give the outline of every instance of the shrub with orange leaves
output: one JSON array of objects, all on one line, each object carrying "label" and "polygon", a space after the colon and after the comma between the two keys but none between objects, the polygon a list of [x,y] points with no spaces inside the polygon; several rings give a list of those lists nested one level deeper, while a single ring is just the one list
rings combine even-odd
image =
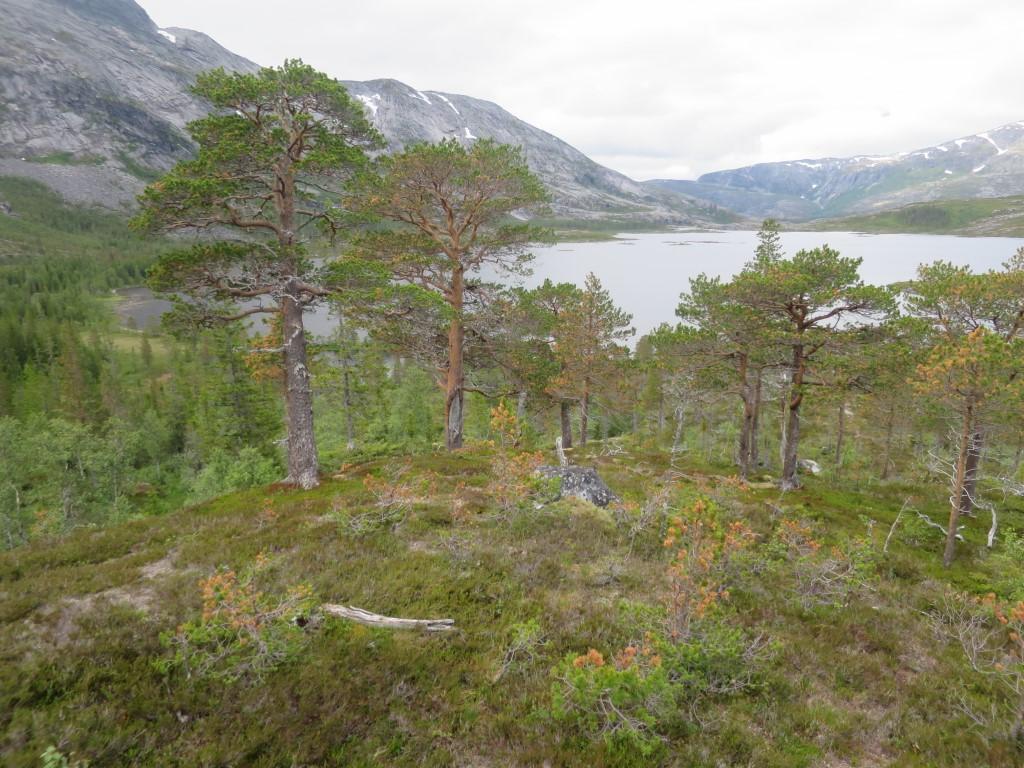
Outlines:
[{"label": "shrub with orange leaves", "polygon": [[589,665],[596,667],[600,667],[604,666],[605,662],[602,654],[595,649],[591,648],[586,654],[578,656],[573,660],[573,666],[578,669],[582,668]]},{"label": "shrub with orange leaves", "polygon": [[738,520],[723,525],[705,500],[697,500],[685,515],[671,518],[663,546],[671,552],[672,558],[668,571],[669,587],[667,602],[670,635],[674,640],[685,641],[691,637],[695,623],[709,615],[723,601],[728,600],[727,578],[730,574],[730,564],[735,555],[752,544],[756,534],[744,523]]},{"label": "shrub with orange leaves", "polygon": [[490,428],[497,438],[497,444],[504,449],[519,447],[522,435],[522,430],[517,417],[507,406],[503,399],[499,404],[490,410]]},{"label": "shrub with orange leaves", "polygon": [[245,677],[259,679],[267,672],[294,657],[305,644],[306,634],[303,628],[308,625],[315,612],[312,589],[304,584],[289,588],[283,597],[275,597],[258,590],[254,582],[257,575],[270,565],[270,559],[261,552],[251,567],[240,576],[235,570],[223,568],[199,582],[202,605],[200,617],[183,624],[174,632],[161,634],[161,642],[171,650],[171,657],[157,660],[156,667],[165,674],[180,668],[187,677],[206,676],[233,681]]},{"label": "shrub with orange leaves", "polygon": [[267,497],[263,499],[259,521],[259,528],[267,525],[271,525],[276,522],[278,518],[278,514],[274,506],[274,498]]},{"label": "shrub with orange leaves", "polygon": [[792,519],[783,518],[779,522],[775,537],[785,550],[787,556],[803,557],[817,553],[822,545],[815,539],[811,528],[808,524]]},{"label": "shrub with orange leaves", "polygon": [[540,453],[530,452],[518,453],[506,451],[499,451],[492,460],[490,476],[486,491],[501,512],[507,514],[523,507],[541,487],[543,483],[536,475],[536,471],[543,463],[543,457]]}]

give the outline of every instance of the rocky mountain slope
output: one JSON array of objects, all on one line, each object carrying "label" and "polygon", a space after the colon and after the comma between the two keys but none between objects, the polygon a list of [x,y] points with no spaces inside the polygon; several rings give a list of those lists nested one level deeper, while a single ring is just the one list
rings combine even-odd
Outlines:
[{"label": "rocky mountain slope", "polygon": [[0,174],[25,176],[42,181],[72,200],[116,208],[130,203],[147,179],[191,153],[191,143],[183,129],[185,123],[205,113],[204,105],[188,92],[188,85],[199,71],[219,66],[242,70],[256,67],[252,63],[225,50],[205,35],[187,30],[160,30],[133,0],[0,0],[3,23],[0,27]]},{"label": "rocky mountain slope", "polygon": [[812,159],[758,164],[747,167],[704,174],[695,181],[657,180],[646,183],[649,187],[667,189],[707,200],[753,217],[771,216],[793,220],[872,213],[913,203],[945,200],[1000,197],[1024,193],[1024,121],[909,152],[888,156],[864,156]]},{"label": "rocky mountain slope", "polygon": [[[72,200],[119,208],[129,206],[145,182],[193,151],[184,124],[204,113],[205,106],[187,91],[199,71],[220,66],[235,70],[254,70],[257,65],[224,49],[206,35],[185,29],[159,29],[135,0],[0,0],[4,21],[0,29],[0,175],[25,176],[42,181]],[[713,204],[697,202],[669,190],[645,186],[596,163],[560,139],[523,122],[495,104],[465,96],[418,90],[393,80],[346,83],[394,149],[415,141],[455,137],[468,143],[482,136],[524,146],[529,163],[553,192],[553,214],[558,218],[660,223],[698,224],[731,219]]]},{"label": "rocky mountain slope", "polygon": [[386,138],[392,150],[419,141],[433,142],[448,138],[469,142],[481,137],[522,146],[532,169],[543,179],[553,196],[553,213],[559,218],[617,220],[622,222],[723,223],[735,218],[715,205],[696,201],[668,190],[645,186],[598,164],[562,140],[519,119],[492,102],[456,94],[417,90],[396,80],[385,79],[362,82],[345,81],[348,90],[364,104],[372,121]]}]

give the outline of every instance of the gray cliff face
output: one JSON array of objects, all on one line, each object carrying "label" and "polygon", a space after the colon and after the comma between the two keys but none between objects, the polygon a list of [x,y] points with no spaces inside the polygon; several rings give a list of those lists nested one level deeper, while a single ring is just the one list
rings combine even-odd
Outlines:
[{"label": "gray cliff face", "polygon": [[192,153],[192,144],[183,129],[187,122],[205,113],[204,104],[187,90],[198,71],[223,66],[235,69],[255,69],[255,65],[227,51],[202,34],[183,30],[160,30],[133,0],[0,0],[4,21],[0,29],[0,173],[35,177],[72,199],[116,208],[129,203],[147,178]]},{"label": "gray cliff face", "polygon": [[[175,28],[160,30],[133,0],[0,0],[4,21],[0,31],[0,174],[27,176],[44,182],[71,199],[116,208],[129,207],[145,182],[194,151],[184,126],[207,110],[188,90],[198,72],[220,66],[237,71],[254,71],[257,65],[224,49],[203,33]],[[454,137],[466,143],[485,137],[523,146],[528,162],[552,191],[554,216],[578,219],[614,219],[660,223],[700,224],[729,218],[714,206],[664,189],[648,187],[599,165],[563,141],[520,120],[493,103],[464,96],[416,90],[393,79],[345,83],[394,150],[415,142]]]},{"label": "gray cliff face", "polygon": [[656,180],[645,184],[702,198],[747,215],[759,217],[770,216],[786,219],[807,219],[873,212],[913,203],[938,200],[1004,196],[1024,193],[1024,122],[1016,122],[995,129],[898,155],[813,159],[763,164],[705,174],[696,181]]}]

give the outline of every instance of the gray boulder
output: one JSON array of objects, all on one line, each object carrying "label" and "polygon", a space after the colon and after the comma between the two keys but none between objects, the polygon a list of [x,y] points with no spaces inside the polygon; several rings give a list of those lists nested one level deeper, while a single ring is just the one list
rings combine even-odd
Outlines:
[{"label": "gray boulder", "polygon": [[559,478],[561,482],[559,497],[575,497],[589,502],[602,508],[614,501],[618,501],[619,497],[613,493],[594,468],[577,466],[542,466],[537,471],[539,475],[550,479]]},{"label": "gray boulder", "polygon": [[816,461],[809,459],[800,459],[798,462],[798,468],[815,476],[819,475],[821,472],[821,467]]}]

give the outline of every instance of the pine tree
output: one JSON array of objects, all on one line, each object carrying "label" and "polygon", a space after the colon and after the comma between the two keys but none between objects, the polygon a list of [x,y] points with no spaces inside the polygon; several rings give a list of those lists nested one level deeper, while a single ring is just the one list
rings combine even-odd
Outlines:
[{"label": "pine tree", "polygon": [[229,73],[219,69],[199,75],[193,92],[213,105],[215,112],[188,125],[199,150],[195,159],[182,162],[143,193],[137,225],[148,230],[210,230],[224,236],[163,256],[151,272],[150,283],[156,290],[186,294],[188,301],[177,301],[177,317],[195,326],[237,320],[259,314],[277,314],[281,318],[289,481],[307,489],[318,484],[318,468],[304,311],[331,294],[331,284],[307,254],[305,245],[313,232],[336,234],[342,226],[342,212],[325,204],[323,191],[338,190],[340,184],[365,163],[364,150],[379,146],[381,140],[367,121],[361,107],[337,81],[296,60],[277,68],[264,68],[255,74]]},{"label": "pine tree", "polygon": [[419,144],[382,160],[382,176],[364,175],[349,203],[355,210],[398,226],[374,232],[360,239],[354,253],[384,266],[395,281],[428,294],[420,300],[431,310],[405,337],[408,350],[439,370],[438,384],[444,392],[445,446],[450,450],[462,447],[466,382],[465,356],[468,333],[486,344],[486,337],[477,335],[472,316],[488,301],[487,288],[479,279],[484,266],[512,275],[521,272],[530,258],[528,244],[549,239],[546,231],[521,223],[510,223],[511,214],[537,208],[548,199],[542,184],[530,171],[520,148],[479,139],[468,148],[454,139],[435,144]]},{"label": "pine tree", "polygon": [[557,390],[576,400],[580,406],[580,445],[587,443],[592,398],[599,387],[612,381],[628,356],[628,350],[620,344],[636,332],[630,325],[632,316],[617,307],[594,273],[589,273],[586,278],[579,300],[569,306],[558,322],[556,354],[561,364],[561,371],[555,386]]}]

